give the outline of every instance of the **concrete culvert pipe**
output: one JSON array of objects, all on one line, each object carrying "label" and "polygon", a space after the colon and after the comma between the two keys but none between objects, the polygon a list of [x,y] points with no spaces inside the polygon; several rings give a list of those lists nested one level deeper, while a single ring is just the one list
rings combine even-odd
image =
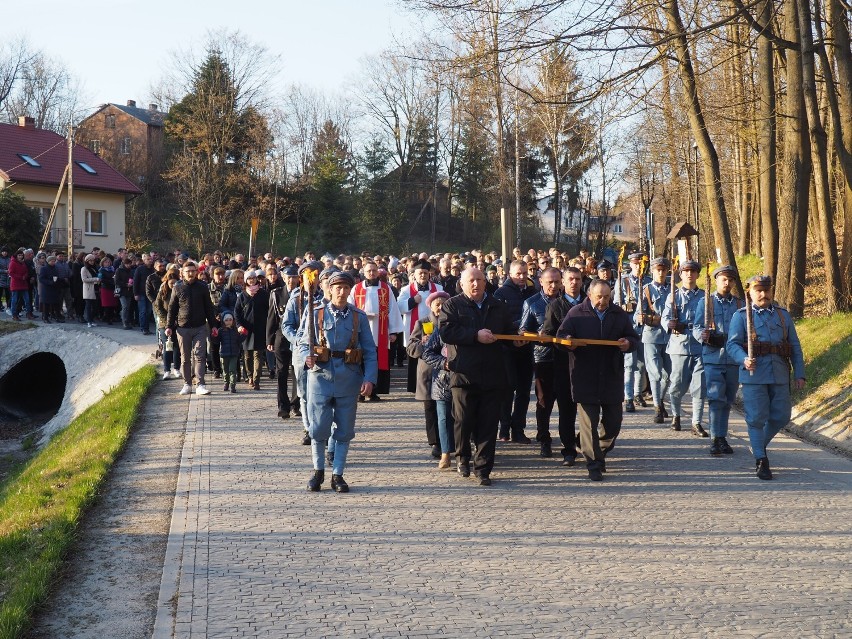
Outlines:
[{"label": "concrete culvert pipe", "polygon": [[35,426],[39,426],[50,420],[60,410],[66,390],[67,378],[66,368],[62,360],[56,354],[47,352],[37,352],[21,360],[0,377],[0,420],[7,422],[7,428],[10,420],[18,420],[22,428],[28,430]]}]

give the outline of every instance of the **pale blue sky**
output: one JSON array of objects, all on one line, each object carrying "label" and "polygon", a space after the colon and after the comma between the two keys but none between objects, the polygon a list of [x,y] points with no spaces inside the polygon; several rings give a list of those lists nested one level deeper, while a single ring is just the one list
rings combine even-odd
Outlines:
[{"label": "pale blue sky", "polygon": [[394,36],[403,41],[411,39],[412,27],[420,20],[404,12],[395,0],[284,0],[277,2],[253,0],[222,1],[150,0],[142,2],[92,0],[74,3],[55,0],[42,0],[37,3],[9,7],[0,26],[0,40],[25,34],[32,46],[62,60],[83,83],[84,94],[92,106],[108,102],[122,103],[134,98],[141,106],[148,101],[150,85],[157,83],[170,59],[170,50],[202,47],[207,31],[223,28],[242,31],[254,42],[265,45],[271,53],[281,55],[280,84],[301,83],[332,93],[357,76],[361,56],[377,53],[393,44]]}]

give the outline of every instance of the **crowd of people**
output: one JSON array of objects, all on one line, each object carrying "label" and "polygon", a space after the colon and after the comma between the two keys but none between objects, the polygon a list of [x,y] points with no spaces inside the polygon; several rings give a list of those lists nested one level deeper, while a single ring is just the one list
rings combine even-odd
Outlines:
[{"label": "crowd of people", "polygon": [[737,270],[723,264],[707,275],[706,291],[697,285],[701,265],[685,258],[672,274],[670,260],[631,252],[627,269],[583,252],[572,258],[554,249],[515,253],[506,259],[476,250],[461,254],[394,256],[361,254],[288,257],[206,254],[196,261],[186,252],[134,254],[121,248],[114,256],[97,249],[77,256],[0,248],[0,304],[14,320],[76,321],[91,327],[116,324],[150,335],[154,325],[165,379],[183,379],[182,395],[208,395],[207,377],[220,381],[223,392],[236,393],[240,382],[257,391],[265,376],[276,381],[278,418],[301,418],[303,444],[311,446],[313,467],[307,490],[320,491],[330,464],[332,490],[349,491],[343,475],[359,402],[380,400],[390,389],[390,369],[408,360],[407,390],[423,403],[426,439],[440,470],[455,468],[463,478],[474,474],[480,485],[490,486],[497,441],[532,444],[526,428],[532,389],[535,395],[535,437],[541,457],[554,457],[550,422],[556,404],[562,465],[571,468],[582,455],[590,481],[602,481],[607,457],[619,434],[624,413],[653,407],[653,422],[681,432],[685,392],[691,394],[691,434],[710,438],[709,454],[720,457],[734,452],[727,439],[730,410],[740,385],[757,477],[772,479],[766,447],[791,416],[790,372],[797,388],[805,386],[804,362],[795,327],[787,311],[773,304],[771,279],[759,275],[749,281],[749,304],[731,294]]}]

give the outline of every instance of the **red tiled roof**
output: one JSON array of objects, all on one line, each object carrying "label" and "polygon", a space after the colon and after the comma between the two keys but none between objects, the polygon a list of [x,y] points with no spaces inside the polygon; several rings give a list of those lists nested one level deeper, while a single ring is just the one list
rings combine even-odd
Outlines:
[{"label": "red tiled roof", "polygon": [[[6,182],[10,181],[58,187],[67,163],[68,151],[66,138],[48,130],[28,128],[10,124],[0,124],[0,174]],[[73,180],[75,188],[130,194],[142,194],[137,186],[99,157],[84,147],[75,144],[73,155]],[[19,154],[29,155],[40,164],[40,168],[31,166],[22,159]],[[97,172],[91,175],[76,163],[84,162]]]}]

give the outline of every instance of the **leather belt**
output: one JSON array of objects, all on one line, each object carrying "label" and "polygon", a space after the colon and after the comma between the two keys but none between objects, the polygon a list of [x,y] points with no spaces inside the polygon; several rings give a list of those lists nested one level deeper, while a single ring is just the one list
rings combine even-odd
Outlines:
[{"label": "leather belt", "polygon": [[331,351],[331,357],[336,358],[344,358],[345,356],[345,351]]}]

